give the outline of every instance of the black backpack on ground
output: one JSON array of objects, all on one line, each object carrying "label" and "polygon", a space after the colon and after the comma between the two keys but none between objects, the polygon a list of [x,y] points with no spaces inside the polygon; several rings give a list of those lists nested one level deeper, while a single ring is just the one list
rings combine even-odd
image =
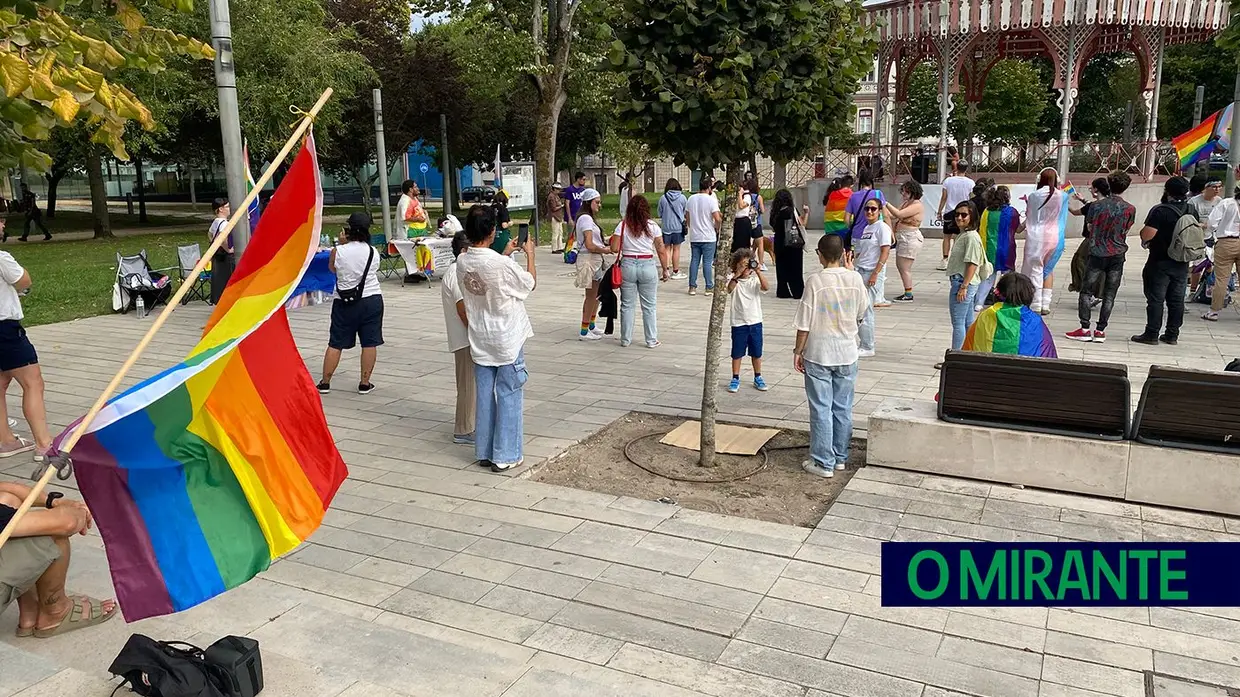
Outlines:
[{"label": "black backpack on ground", "polygon": [[256,640],[240,637],[226,637],[214,643],[206,651],[185,642],[161,642],[140,634],[133,634],[110,666],[109,672],[123,679],[122,686],[128,686],[134,693],[147,697],[254,697],[262,688],[261,663]]}]

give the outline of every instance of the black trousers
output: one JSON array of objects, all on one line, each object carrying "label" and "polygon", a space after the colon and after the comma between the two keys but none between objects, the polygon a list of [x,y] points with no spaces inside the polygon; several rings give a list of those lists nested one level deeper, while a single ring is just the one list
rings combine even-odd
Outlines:
[{"label": "black trousers", "polygon": [[1089,255],[1085,262],[1085,270],[1083,276],[1083,285],[1080,291],[1078,302],[1078,313],[1082,328],[1089,329],[1091,316],[1090,296],[1100,297],[1102,301],[1096,329],[1105,332],[1113,307],[1115,298],[1122,279],[1125,256],[1120,254],[1108,257],[1097,257]]},{"label": "black trousers", "polygon": [[801,299],[804,289],[804,278],[803,265],[805,253],[803,248],[794,248],[778,243],[781,235],[777,234],[775,249],[776,294],[778,298],[786,298]]},{"label": "black trousers", "polygon": [[1142,273],[1144,292],[1147,302],[1147,323],[1144,333],[1145,337],[1154,337],[1158,335],[1162,326],[1164,317],[1164,304],[1166,308],[1166,324],[1165,337],[1177,340],[1184,317],[1185,293],[1189,272],[1189,264],[1168,259],[1158,260],[1148,259]]},{"label": "black trousers", "polygon": [[50,233],[43,222],[42,215],[31,216],[29,214],[25,219],[24,231],[21,237],[23,240],[27,238],[30,232],[32,227],[36,226],[46,237],[50,237]]},{"label": "black trousers", "polygon": [[213,305],[218,303],[229,281],[235,265],[235,255],[227,252],[217,252],[212,258],[210,300]]}]

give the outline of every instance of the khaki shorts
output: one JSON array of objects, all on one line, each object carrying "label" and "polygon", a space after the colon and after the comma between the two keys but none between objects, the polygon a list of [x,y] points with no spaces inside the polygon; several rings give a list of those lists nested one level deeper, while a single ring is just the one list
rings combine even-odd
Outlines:
[{"label": "khaki shorts", "polygon": [[600,254],[587,253],[585,254],[579,254],[576,261],[576,270],[575,287],[583,289],[587,289],[591,287],[595,278],[603,268],[604,260],[604,256]]},{"label": "khaki shorts", "polygon": [[924,238],[920,230],[902,230],[896,232],[897,243],[896,250],[896,256],[900,258],[916,259],[917,255],[924,245]]},{"label": "khaki shorts", "polygon": [[11,538],[0,550],[0,612],[10,603],[30,589],[51,564],[60,558],[60,550],[50,536]]}]

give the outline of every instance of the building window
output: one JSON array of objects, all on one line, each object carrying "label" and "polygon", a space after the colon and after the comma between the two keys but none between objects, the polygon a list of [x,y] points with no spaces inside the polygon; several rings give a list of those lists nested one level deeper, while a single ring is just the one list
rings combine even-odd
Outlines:
[{"label": "building window", "polygon": [[862,109],[858,111],[856,134],[869,134],[873,133],[874,124],[873,123],[873,111],[870,109]]},{"label": "building window", "polygon": [[867,83],[871,83],[877,81],[877,62],[872,65],[871,69],[866,75],[863,82]]}]

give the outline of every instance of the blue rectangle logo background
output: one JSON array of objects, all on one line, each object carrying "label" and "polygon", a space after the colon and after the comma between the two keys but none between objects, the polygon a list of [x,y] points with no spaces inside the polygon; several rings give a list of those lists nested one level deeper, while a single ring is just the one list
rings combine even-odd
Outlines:
[{"label": "blue rectangle logo background", "polygon": [[1129,543],[1119,542],[1001,543],[883,542],[881,549],[882,605],[890,606],[1240,606],[1240,543]]}]

